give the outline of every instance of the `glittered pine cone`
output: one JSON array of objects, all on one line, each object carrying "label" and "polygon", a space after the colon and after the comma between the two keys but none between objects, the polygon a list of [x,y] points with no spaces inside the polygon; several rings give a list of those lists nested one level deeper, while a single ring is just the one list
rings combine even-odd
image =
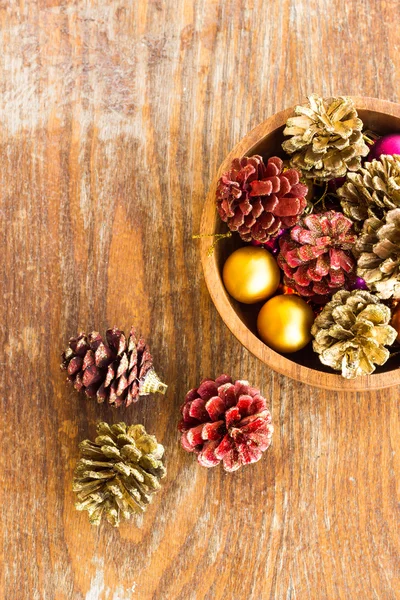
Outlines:
[{"label": "glittered pine cone", "polygon": [[265,398],[262,397],[259,390],[250,386],[247,381],[236,381],[233,385],[231,377],[222,375],[215,380],[203,380],[199,387],[188,392],[181,410],[183,417],[179,425],[182,435],[181,442],[184,449],[197,454],[198,462],[204,467],[214,467],[222,461],[224,469],[229,472],[237,470],[243,465],[254,463],[261,459],[263,452],[270,446],[273,429],[271,422],[271,415],[267,407]]},{"label": "glittered pine cone", "polygon": [[288,286],[295,289],[300,295],[320,301],[324,296],[325,300],[338,290],[347,285],[355,277],[355,261],[352,255],[351,250],[357,238],[352,230],[352,222],[342,214],[334,211],[319,214],[312,214],[302,218],[300,222],[289,233],[280,239],[280,252],[277,259],[278,264],[284,273],[284,283]]},{"label": "glittered pine cone", "polygon": [[400,207],[387,212],[382,221],[375,217],[370,218],[365,221],[362,232],[355,245],[354,252],[357,257],[357,274],[364,279],[369,289],[377,294],[380,299],[400,298]]},{"label": "glittered pine cone", "polygon": [[77,493],[78,501],[75,506],[79,510],[88,510],[90,524],[99,525],[103,514],[113,526],[118,527],[121,519],[129,519],[130,515],[144,512],[152,499],[152,495],[160,489],[160,481],[166,474],[166,469],[162,462],[164,447],[158,443],[155,437],[147,434],[143,425],[134,425],[128,426],[123,422],[110,426],[102,421],[97,427],[97,436],[94,442],[85,440],[79,444],[81,457],[77,464],[74,475],[73,491]]},{"label": "glittered pine cone", "polygon": [[388,211],[400,207],[400,155],[383,155],[379,158],[363,164],[358,173],[348,173],[346,181],[342,187],[337,190],[344,213],[358,225],[358,229],[362,228],[362,223],[369,217],[383,218]]},{"label": "glittered pine cone", "polygon": [[342,290],[337,292],[316,318],[312,327],[311,332],[314,337],[313,348],[319,355],[321,362],[342,373],[343,377],[352,379],[360,375],[372,374],[376,365],[383,365],[388,359],[390,355],[389,351],[385,346],[393,344],[397,335],[396,330],[389,324],[391,316],[390,309],[381,303],[376,296],[366,291],[357,290],[351,291]]},{"label": "glittered pine cone", "polygon": [[357,112],[351,99],[347,97],[341,97],[324,99],[314,94],[309,96],[307,105],[296,106],[295,110],[296,116],[289,118],[283,135],[292,136],[282,144],[283,150],[291,156],[290,165],[301,170],[306,178],[310,178],[322,181],[344,176],[349,171],[357,171],[361,164],[361,157],[367,156],[369,149],[364,141],[362,133],[363,122],[358,118]]},{"label": "glittered pine cone", "polygon": [[128,406],[143,396],[155,392],[166,393],[167,386],[161,382],[153,367],[153,360],[148,347],[143,338],[137,338],[133,327],[127,340],[124,332],[114,327],[106,331],[106,343],[98,332],[93,332],[88,335],[81,333],[75,338],[70,339],[68,347],[63,354],[61,368],[67,371],[68,379],[77,391],[82,391],[89,397],[95,397],[99,403],[106,401],[116,408],[122,405]]},{"label": "glittered pine cone", "polygon": [[276,236],[281,228],[286,228],[294,226],[307,205],[306,196],[308,192],[308,187],[300,182],[300,173],[294,169],[283,170],[283,161],[277,157],[269,158],[266,166],[261,156],[255,156],[238,159],[234,159],[230,171],[223,174],[218,183],[216,195],[217,210],[222,220],[227,223],[230,230],[239,233],[241,238],[247,242],[254,240],[263,243]]}]

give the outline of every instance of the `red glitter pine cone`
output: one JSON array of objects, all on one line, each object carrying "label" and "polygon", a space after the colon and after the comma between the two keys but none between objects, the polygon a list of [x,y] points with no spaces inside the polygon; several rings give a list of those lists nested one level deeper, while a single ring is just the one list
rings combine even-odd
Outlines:
[{"label": "red glitter pine cone", "polygon": [[107,329],[105,342],[99,333],[94,331],[88,335],[81,333],[76,337],[70,339],[68,346],[62,355],[61,369],[66,370],[68,379],[77,391],[83,392],[89,397],[95,397],[99,403],[106,401],[114,407],[127,406],[138,401],[139,397],[155,392],[165,394],[167,386],[161,382],[153,367],[153,360],[148,346],[143,338],[137,338],[133,327],[128,337],[118,328]]},{"label": "red glitter pine cone", "polygon": [[281,228],[288,228],[294,226],[298,221],[307,204],[306,198],[308,187],[300,182],[300,172],[295,169],[289,169],[283,172],[283,161],[277,157],[269,158],[266,165],[260,155],[233,160],[230,171],[223,174],[218,183],[216,194],[217,209],[220,217],[228,226],[231,231],[237,232],[244,241],[249,242],[253,240],[263,243],[276,236]]},{"label": "red glitter pine cone", "polygon": [[321,214],[312,214],[302,218],[300,222],[286,235],[280,239],[280,253],[277,259],[278,264],[285,274],[284,283],[297,291],[299,295],[308,297],[319,302],[323,298],[326,302],[338,290],[348,286],[355,278],[355,262],[351,250],[356,240],[356,236],[352,229],[352,221],[342,214],[332,210]]},{"label": "red glitter pine cone", "polygon": [[199,387],[189,391],[181,408],[182,418],[178,428],[183,432],[181,442],[184,450],[197,453],[198,462],[204,467],[214,467],[222,461],[224,469],[229,472],[235,471],[244,465],[256,462],[261,459],[263,452],[270,446],[273,429],[271,418],[265,399],[256,388],[250,386],[248,382],[239,380],[233,383],[231,377],[222,374],[216,380],[206,379],[202,381]]}]

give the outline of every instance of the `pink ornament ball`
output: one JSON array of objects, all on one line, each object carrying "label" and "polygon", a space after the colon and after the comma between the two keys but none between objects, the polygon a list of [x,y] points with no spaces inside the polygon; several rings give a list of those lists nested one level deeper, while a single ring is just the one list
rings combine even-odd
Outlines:
[{"label": "pink ornament ball", "polygon": [[366,160],[371,162],[373,159],[377,159],[382,155],[387,155],[400,154],[400,134],[390,134],[378,139],[372,147],[368,156]]}]

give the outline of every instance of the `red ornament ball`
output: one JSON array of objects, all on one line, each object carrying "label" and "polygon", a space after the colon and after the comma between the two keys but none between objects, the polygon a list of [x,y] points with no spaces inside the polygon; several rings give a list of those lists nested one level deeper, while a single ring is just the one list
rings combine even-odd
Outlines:
[{"label": "red ornament ball", "polygon": [[376,141],[372,147],[366,160],[371,162],[373,159],[377,159],[382,155],[389,155],[400,154],[400,134],[391,134],[382,137]]},{"label": "red ornament ball", "polygon": [[254,463],[260,460],[264,451],[270,446],[273,429],[270,412],[267,407],[266,399],[261,395],[259,389],[253,387],[246,381],[233,381],[229,375],[221,375],[216,380],[206,379],[202,381],[199,387],[189,391],[181,408],[182,418],[178,427],[183,433],[181,439],[182,446],[186,451],[196,453],[198,461],[203,467],[215,467],[222,461],[224,469],[229,472],[235,471],[243,465]]}]

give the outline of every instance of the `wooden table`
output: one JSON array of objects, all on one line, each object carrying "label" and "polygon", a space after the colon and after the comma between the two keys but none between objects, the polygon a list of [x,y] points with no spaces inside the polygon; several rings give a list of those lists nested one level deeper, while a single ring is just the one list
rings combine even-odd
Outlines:
[{"label": "wooden table", "polygon": [[[396,0],[246,0],[33,0],[10,2],[0,2],[1,45],[0,98],[2,262],[1,339],[2,442],[1,447],[1,592],[6,600],[394,600],[399,597],[399,516],[396,492],[399,481],[399,389],[370,394],[331,393],[301,385],[274,373],[249,354],[227,330],[212,304],[203,281],[197,242],[190,237],[198,231],[203,201],[211,179],[225,154],[248,130],[273,113],[304,99],[306,93],[367,95],[398,101],[400,69]],[[116,530],[104,523],[99,529],[90,526],[86,514],[75,512],[71,482],[80,440],[93,435],[97,420],[141,422],[165,444],[169,477],[139,526],[128,522]],[[215,376],[224,371],[260,386],[269,401],[276,429],[273,446],[261,462],[232,474],[202,468],[180,448],[176,425],[184,393],[205,376]],[[103,331],[114,324],[126,329],[133,323],[148,337],[158,370],[169,385],[168,395],[150,398],[119,412],[80,397],[66,385],[59,369],[59,354],[69,337],[82,329]]]}]

